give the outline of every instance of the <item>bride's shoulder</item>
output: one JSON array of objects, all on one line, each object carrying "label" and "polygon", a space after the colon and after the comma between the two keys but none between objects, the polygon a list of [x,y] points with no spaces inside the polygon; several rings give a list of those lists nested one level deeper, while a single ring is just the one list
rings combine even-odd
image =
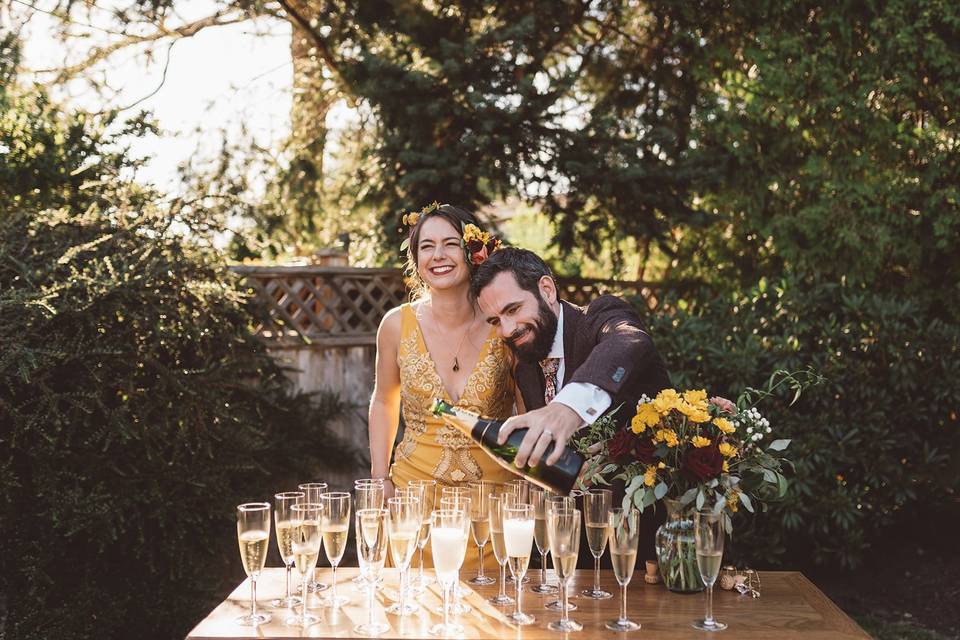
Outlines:
[{"label": "bride's shoulder", "polygon": [[403,308],[410,305],[403,304],[393,308],[386,312],[381,321],[379,326],[378,333],[378,337],[398,338],[401,332]]}]

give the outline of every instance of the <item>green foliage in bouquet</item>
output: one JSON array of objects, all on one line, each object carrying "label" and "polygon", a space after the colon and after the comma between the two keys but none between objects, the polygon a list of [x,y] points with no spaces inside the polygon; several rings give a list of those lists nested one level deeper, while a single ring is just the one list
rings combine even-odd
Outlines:
[{"label": "green foliage in bouquet", "polygon": [[764,389],[747,388],[740,396],[736,404],[723,397],[708,398],[706,390],[690,390],[680,393],[673,389],[662,390],[654,399],[642,397],[628,428],[620,429],[610,419],[595,425],[576,446],[589,456],[582,480],[584,484],[607,484],[614,479],[623,480],[626,486],[623,508],[634,506],[642,511],[664,497],[679,500],[681,506],[722,513],[727,531],[732,531],[731,515],[742,505],[749,513],[769,502],[782,499],[788,490],[783,468],[791,463],[781,454],[790,444],[790,439],[776,439],[764,448],[762,442],[773,432],[769,422],[756,408],[757,404],[783,386],[793,388],[795,401],[806,386],[820,382],[819,376],[809,371],[794,373],[775,371]]},{"label": "green foliage in bouquet", "polygon": [[182,203],[162,204],[156,195],[126,180],[136,166],[105,130],[148,130],[142,118],[125,125],[62,113],[41,92],[16,86],[11,70],[17,53],[10,38],[0,45],[0,440],[0,638],[180,638],[243,577],[237,550],[234,505],[251,499],[266,500],[298,479],[318,477],[319,470],[350,466],[353,457],[324,427],[341,410],[335,398],[312,398],[291,393],[283,372],[250,335],[255,317],[250,298],[205,244],[204,217]]}]

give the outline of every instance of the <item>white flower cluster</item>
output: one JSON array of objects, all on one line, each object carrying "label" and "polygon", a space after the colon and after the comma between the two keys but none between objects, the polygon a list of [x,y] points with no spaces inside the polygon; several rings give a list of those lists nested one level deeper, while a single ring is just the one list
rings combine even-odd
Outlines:
[{"label": "white flower cluster", "polygon": [[639,400],[638,399],[637,407],[639,408],[641,405],[646,404],[652,402],[652,399],[645,394],[642,394]]},{"label": "white flower cluster", "polygon": [[763,439],[764,435],[772,432],[769,421],[761,415],[761,414],[756,408],[750,408],[743,412],[738,420],[733,421],[734,426],[738,427],[742,424],[746,424],[746,432],[749,441],[758,441]]}]

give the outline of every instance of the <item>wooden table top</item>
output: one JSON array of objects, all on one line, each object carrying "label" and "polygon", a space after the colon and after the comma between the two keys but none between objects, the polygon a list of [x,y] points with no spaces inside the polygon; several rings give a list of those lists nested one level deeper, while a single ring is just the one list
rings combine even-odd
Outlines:
[{"label": "wooden table top", "polygon": [[[528,592],[529,586],[539,583],[539,571],[528,571],[531,582],[525,586],[522,598],[523,611],[536,617],[536,623],[520,628],[504,620],[503,614],[513,612],[513,605],[497,608],[485,600],[496,594],[499,586],[473,587],[461,583],[472,611],[456,618],[465,628],[464,638],[510,638],[515,640],[571,638],[653,638],[672,639],[735,638],[739,640],[779,638],[838,640],[870,637],[800,572],[761,572],[762,596],[756,599],[716,588],[714,594],[714,618],[729,625],[727,631],[710,633],[692,629],[691,623],[704,615],[705,602],[703,594],[682,595],[669,592],[661,585],[647,585],[639,573],[628,588],[627,616],[643,626],[638,632],[618,633],[607,630],[603,624],[619,616],[619,589],[610,570],[601,573],[601,586],[615,597],[597,602],[575,594],[592,584],[592,570],[577,570],[570,588],[571,600],[580,607],[569,616],[584,625],[583,631],[567,634],[547,630],[547,623],[559,619],[560,613],[544,609],[542,605],[557,598]],[[188,634],[187,640],[205,640],[233,638],[323,638],[364,637],[353,632],[354,626],[368,620],[367,595],[357,590],[350,579],[359,571],[355,568],[338,569],[338,595],[347,595],[351,601],[336,611],[320,607],[309,609],[322,620],[306,629],[284,625],[288,611],[270,608],[267,602],[284,594],[284,569],[268,567],[261,576],[257,586],[258,610],[272,613],[272,621],[255,629],[236,625],[235,618],[249,611],[250,584],[246,580]],[[441,601],[439,588],[434,581],[417,600],[423,606],[416,614],[403,618],[384,613],[383,607],[392,603],[398,580],[396,569],[384,570],[385,586],[377,594],[374,619],[388,622],[390,629],[378,638],[432,638],[427,630],[443,617],[432,611]],[[319,569],[319,580],[330,583],[331,569]],[[508,584],[507,593],[514,597],[513,584]],[[549,582],[556,583],[551,570]]]}]

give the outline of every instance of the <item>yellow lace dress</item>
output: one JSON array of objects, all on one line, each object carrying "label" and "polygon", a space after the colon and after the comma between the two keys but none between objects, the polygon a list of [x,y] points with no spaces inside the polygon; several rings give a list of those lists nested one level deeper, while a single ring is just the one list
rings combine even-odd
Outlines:
[{"label": "yellow lace dress", "polygon": [[[469,438],[444,423],[429,411],[433,400],[438,397],[452,403],[427,348],[413,309],[408,303],[401,308],[401,330],[398,354],[400,370],[401,404],[405,427],[402,441],[396,446],[390,476],[396,487],[403,487],[412,479],[437,479],[436,509],[439,505],[442,486],[462,485],[470,481],[484,480],[496,482],[506,482],[517,477],[497,464]],[[514,384],[505,346],[492,329],[482,348],[477,362],[467,381],[462,396],[456,404],[484,416],[502,420],[510,416],[514,398]],[[471,540],[460,579],[472,578],[476,571],[478,556],[476,546]],[[485,548],[484,568],[487,575],[496,576],[498,568],[492,554],[492,545],[488,542]],[[432,567],[429,542],[425,549],[425,567]]]}]

